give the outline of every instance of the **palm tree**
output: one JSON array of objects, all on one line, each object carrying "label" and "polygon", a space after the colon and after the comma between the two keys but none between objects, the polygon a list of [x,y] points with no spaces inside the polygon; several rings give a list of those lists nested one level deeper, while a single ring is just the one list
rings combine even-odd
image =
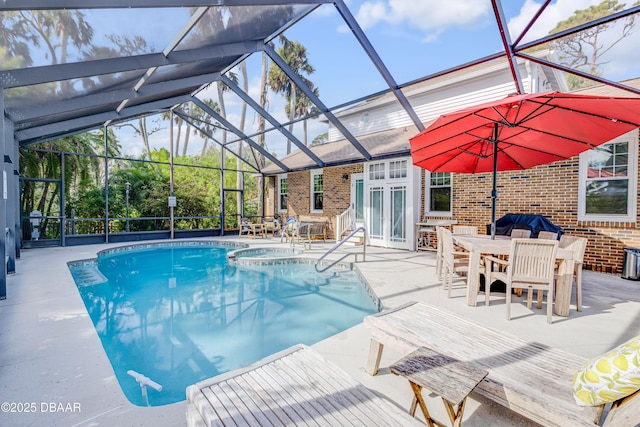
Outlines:
[{"label": "palm tree", "polygon": [[[296,98],[296,106],[295,110],[294,117],[305,117],[318,112],[317,108],[307,96],[303,95]],[[306,146],[308,146],[308,133],[307,124],[308,118],[303,119],[303,141]],[[313,83],[305,79],[304,80],[310,88],[312,88],[314,94],[317,98],[319,96],[319,92],[318,88],[313,87]],[[290,114],[290,106],[287,104],[286,109],[287,114]]]},{"label": "palm tree", "polygon": [[[296,41],[291,41],[282,35],[278,38],[282,44],[277,50],[277,52],[299,77],[303,78],[305,84],[314,90],[313,84],[302,75],[311,75],[315,70],[308,61],[306,48],[300,43]],[[269,86],[277,93],[284,94],[288,102],[285,111],[290,119],[289,132],[293,132],[293,121],[296,117],[297,101],[297,89],[295,85],[283,71],[274,64],[269,70],[268,79]],[[287,154],[291,153],[291,141],[287,140]]]},{"label": "palm tree", "polygon": [[[219,122],[213,122],[209,119],[211,118],[203,109],[192,103],[191,116],[200,124],[199,129],[194,127],[193,133],[200,136],[204,140],[200,155],[200,157],[204,157],[207,151],[209,135],[213,135],[219,126]],[[217,103],[211,99],[207,98],[202,101],[214,111],[219,112],[219,107]]]},{"label": "palm tree", "polygon": [[[267,110],[268,96],[268,75],[270,66],[269,56],[263,51],[262,56],[261,80],[260,85],[260,98],[259,100],[260,106],[263,110]],[[265,117],[261,114],[258,117],[258,130],[259,134],[257,143],[262,147],[266,147],[266,142],[264,133],[266,125]],[[258,152],[257,156],[253,148],[252,151],[258,160],[258,168],[261,169],[265,164],[265,160],[263,155]]]},{"label": "palm tree", "polygon": [[[243,142],[241,139],[238,143],[236,162],[236,189],[243,189],[243,174],[239,172],[243,167],[242,157],[243,153]],[[243,88],[244,93],[248,93],[248,80],[246,63],[243,60],[239,65],[240,71],[242,76]],[[247,106],[245,102],[242,103],[241,112],[240,124],[239,128],[244,134]],[[237,206],[240,206],[242,198],[239,192],[237,194]]]}]

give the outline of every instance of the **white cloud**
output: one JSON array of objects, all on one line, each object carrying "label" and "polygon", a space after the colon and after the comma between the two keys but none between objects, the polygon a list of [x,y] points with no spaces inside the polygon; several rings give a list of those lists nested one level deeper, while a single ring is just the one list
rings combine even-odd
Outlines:
[{"label": "white cloud", "polygon": [[[523,39],[523,42],[535,40],[546,36],[557,24],[573,15],[576,10],[585,9],[593,5],[599,4],[602,0],[558,0],[557,2],[548,6],[534,24]],[[513,41],[519,36],[531,19],[540,9],[542,2],[534,0],[526,0],[521,9],[519,15],[509,20],[508,27]]]},{"label": "white cloud", "polygon": [[376,1],[366,1],[360,7],[356,16],[357,20],[363,28],[369,28],[380,23],[385,23],[397,25],[406,25],[412,28],[427,32],[432,31],[437,32],[452,26],[464,27],[476,25],[484,21],[490,12],[490,2],[479,2],[475,0],[459,0],[452,2],[443,2],[439,0],[424,0],[417,2],[413,0],[391,0],[385,1],[380,0]]}]

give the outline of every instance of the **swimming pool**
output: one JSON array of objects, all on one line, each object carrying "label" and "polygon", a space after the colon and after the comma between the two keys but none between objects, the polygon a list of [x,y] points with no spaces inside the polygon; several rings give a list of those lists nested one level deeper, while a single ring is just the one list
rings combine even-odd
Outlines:
[{"label": "swimming pool", "polygon": [[[132,404],[158,406],[185,400],[185,387],[198,381],[245,365],[297,343],[313,344],[361,322],[364,316],[380,311],[380,303],[357,270],[338,269],[339,274],[316,274],[313,260],[301,258],[273,260],[242,258],[242,263],[229,261],[226,254],[240,247],[231,244],[204,242],[181,242],[130,246],[100,252],[97,259],[69,262],[70,270],[124,394]],[[143,390],[129,371],[143,375],[162,386],[161,392],[146,386],[147,397],[143,396]]]}]

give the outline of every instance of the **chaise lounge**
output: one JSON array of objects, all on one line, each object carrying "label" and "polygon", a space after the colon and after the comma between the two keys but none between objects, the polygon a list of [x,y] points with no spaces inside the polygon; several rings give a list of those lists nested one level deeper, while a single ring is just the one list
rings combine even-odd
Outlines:
[{"label": "chaise lounge", "polygon": [[237,369],[200,382],[187,388],[187,426],[304,426],[319,425],[332,426],[424,426],[424,424],[413,418],[409,414],[365,387],[335,365],[327,361],[316,351],[304,345],[297,345],[270,356],[246,367]]}]

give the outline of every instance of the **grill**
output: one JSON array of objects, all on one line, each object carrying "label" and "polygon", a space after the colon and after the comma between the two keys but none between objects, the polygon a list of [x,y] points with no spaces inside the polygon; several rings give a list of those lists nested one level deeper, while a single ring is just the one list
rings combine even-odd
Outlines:
[{"label": "grill", "polygon": [[[532,231],[532,237],[537,237],[540,231],[546,231],[555,232],[562,236],[564,230],[550,221],[549,219],[542,215],[532,214],[507,214],[496,221],[496,235],[510,235],[513,228],[514,229],[526,229]],[[490,224],[486,226],[487,228],[487,234],[490,234]]]}]

